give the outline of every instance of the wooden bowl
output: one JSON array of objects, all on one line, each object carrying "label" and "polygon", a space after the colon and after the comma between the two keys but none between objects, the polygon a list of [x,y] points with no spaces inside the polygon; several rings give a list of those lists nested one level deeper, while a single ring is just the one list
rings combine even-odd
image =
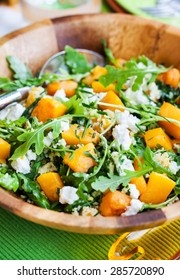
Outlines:
[{"label": "wooden bowl", "polygon": [[[50,56],[63,49],[66,44],[76,48],[86,48],[102,53],[101,39],[106,39],[109,46],[116,57],[121,57],[126,59],[143,54],[158,63],[162,63],[168,66],[173,65],[180,69],[180,56],[179,52],[180,40],[180,29],[168,26],[161,23],[129,15],[113,14],[96,14],[92,15],[81,15],[52,19],[43,20],[32,25],[12,33],[0,39],[0,76],[11,76],[5,58],[8,54],[17,56],[29,65],[33,73],[37,72],[43,64]],[[46,226],[62,230],[81,233],[96,234],[114,234],[127,231],[133,231],[157,226],[169,221],[180,217],[180,201],[173,204],[160,210],[155,210],[138,214],[134,216],[122,217],[90,217],[74,216],[70,214],[60,213],[34,206],[23,201],[15,195],[0,188],[0,206],[25,219]]]}]

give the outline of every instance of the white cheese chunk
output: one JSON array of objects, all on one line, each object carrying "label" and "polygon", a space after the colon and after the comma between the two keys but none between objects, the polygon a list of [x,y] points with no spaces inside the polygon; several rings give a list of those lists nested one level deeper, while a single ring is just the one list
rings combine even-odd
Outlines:
[{"label": "white cheese chunk", "polygon": [[127,210],[123,213],[122,212],[122,216],[127,216],[136,215],[140,210],[141,212],[141,210],[143,206],[143,204],[140,200],[136,199],[132,199],[131,201],[131,205],[129,206],[127,206]]},{"label": "white cheese chunk", "polygon": [[112,137],[113,135],[114,139],[116,139],[119,145],[121,145],[123,150],[128,150],[133,142],[133,137],[130,136],[130,132],[124,125],[118,124],[120,125],[117,125],[113,128],[112,133]]},{"label": "white cheese chunk", "polygon": [[76,193],[77,192],[77,188],[76,188],[69,186],[64,186],[64,187],[60,189],[60,193],[59,202],[62,204],[73,204],[77,199],[78,201],[79,197]]},{"label": "white cheese chunk", "polygon": [[17,173],[21,173],[26,174],[30,173],[30,162],[25,154],[24,156],[23,156],[12,161],[11,165],[13,168],[14,169],[15,169]]}]

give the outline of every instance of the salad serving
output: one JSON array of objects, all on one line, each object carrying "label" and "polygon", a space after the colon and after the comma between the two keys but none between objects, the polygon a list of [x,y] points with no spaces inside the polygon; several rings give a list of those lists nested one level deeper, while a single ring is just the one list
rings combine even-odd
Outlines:
[{"label": "salad serving", "polygon": [[21,199],[38,206],[56,211],[85,216],[124,216],[135,215],[140,212],[161,208],[179,200],[180,190],[180,95],[180,73],[178,69],[172,67],[166,68],[162,65],[158,65],[145,56],[133,58],[128,61],[121,59],[115,59],[111,51],[104,42],[107,65],[103,67],[98,65],[89,65],[84,56],[70,46],[65,46],[65,61],[66,69],[59,69],[59,74],[46,73],[41,77],[33,77],[27,66],[16,57],[8,56],[7,60],[13,75],[13,80],[4,77],[0,78],[0,92],[8,92],[26,86],[31,86],[27,99],[20,103],[12,103],[0,111],[0,186],[11,192],[16,193]]}]

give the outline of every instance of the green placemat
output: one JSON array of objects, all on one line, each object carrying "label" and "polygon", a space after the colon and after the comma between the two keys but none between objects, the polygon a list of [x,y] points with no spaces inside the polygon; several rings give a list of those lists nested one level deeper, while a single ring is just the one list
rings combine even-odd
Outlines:
[{"label": "green placemat", "polygon": [[170,0],[172,1],[166,0],[145,0],[147,1],[141,0],[116,0],[116,2],[129,12],[133,14],[143,16],[149,18],[153,18],[164,22],[170,24],[180,27],[180,1],[178,0]]},{"label": "green placemat", "polygon": [[16,216],[1,208],[0,209],[0,260],[107,260],[107,256],[109,248],[118,236],[116,235],[84,235],[57,230],[42,226],[25,220]]}]

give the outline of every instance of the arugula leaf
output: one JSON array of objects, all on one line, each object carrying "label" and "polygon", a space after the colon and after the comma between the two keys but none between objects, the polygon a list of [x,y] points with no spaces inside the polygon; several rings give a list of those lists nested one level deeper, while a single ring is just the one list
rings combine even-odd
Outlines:
[{"label": "arugula leaf", "polygon": [[11,158],[13,160],[18,158],[26,154],[30,147],[34,144],[35,146],[35,151],[37,155],[40,155],[42,152],[45,145],[43,141],[44,139],[44,134],[47,129],[52,129],[53,133],[53,137],[54,139],[58,137],[60,132],[61,126],[61,120],[64,118],[57,118],[42,125],[32,131],[28,131],[23,133],[19,136],[18,135],[17,140],[24,143],[17,148]]},{"label": "arugula leaf", "polygon": [[70,70],[73,74],[86,73],[90,71],[92,67],[91,68],[87,61],[85,56],[84,55],[80,53],[76,50],[69,46],[65,46],[65,51],[66,53],[65,58],[65,62],[67,66],[68,66]]},{"label": "arugula leaf", "polygon": [[11,191],[12,189],[15,193],[18,190],[19,186],[19,181],[16,175],[17,174],[13,174],[11,175],[7,173],[5,174],[0,173],[0,186],[1,186],[7,190]]},{"label": "arugula leaf", "polygon": [[63,103],[66,107],[67,108],[67,112],[70,114],[83,115],[84,113],[84,107],[82,105],[82,100],[75,95],[68,100],[68,101]]},{"label": "arugula leaf", "polygon": [[[109,84],[117,82],[116,83],[116,90],[120,92],[123,88],[123,86],[129,78],[135,76],[136,78],[133,87],[132,86],[133,91],[137,91],[140,87],[146,74],[152,74],[152,78],[151,78],[150,82],[154,81],[158,74],[162,73],[167,71],[167,68],[163,67],[164,66],[159,67],[154,63],[146,57],[142,56],[139,60],[132,59],[126,63],[124,67],[121,69],[108,65],[106,68],[108,72],[107,74],[100,77],[100,81],[106,88]],[[143,68],[139,68],[138,63],[143,61],[143,63],[147,67]]]},{"label": "arugula leaf", "polygon": [[152,167],[148,167],[150,166],[146,167],[145,167],[139,171],[126,171],[126,175],[122,176],[112,175],[114,174],[109,174],[109,178],[104,176],[100,176],[100,177],[96,179],[96,181],[92,183],[92,188],[98,191],[104,192],[109,189],[112,191],[114,191],[121,185],[125,186],[129,183],[131,179],[135,177],[139,177],[146,174],[147,173],[152,171]]},{"label": "arugula leaf", "polygon": [[119,66],[114,56],[113,55],[112,50],[107,47],[107,43],[106,40],[102,40],[102,43],[106,57],[107,57],[108,61],[115,65],[119,67]]},{"label": "arugula leaf", "polygon": [[47,198],[41,191],[40,187],[36,182],[31,180],[27,177],[24,175],[20,173],[17,174],[19,175],[17,175],[22,182],[21,183],[21,187],[20,187],[28,196],[35,204],[43,208],[50,208],[50,204]]},{"label": "arugula leaf", "polygon": [[6,87],[7,83],[11,82],[10,81],[10,79],[9,78],[1,77],[0,78],[0,89],[3,89],[5,85]]},{"label": "arugula leaf", "polygon": [[176,194],[174,195],[168,199],[164,202],[159,204],[149,204],[143,203],[143,207],[142,207],[141,211],[145,210],[154,209],[159,209],[166,206],[171,203],[173,203],[176,199],[178,195]]},{"label": "arugula leaf", "polygon": [[22,62],[19,58],[12,56],[7,56],[6,58],[10,68],[14,73],[14,78],[17,79],[24,81],[25,81],[32,78],[32,75],[30,70],[27,65]]},{"label": "arugula leaf", "polygon": [[19,146],[11,157],[12,158],[9,159],[14,160],[26,154],[30,147],[34,144],[36,154],[39,155],[41,154],[45,146],[44,141],[45,131],[48,130],[48,132],[51,128],[53,139],[54,139],[58,137],[61,131],[61,121],[63,121],[67,119],[71,119],[73,117],[84,117],[81,115],[64,115],[66,116],[58,117],[60,118],[50,120],[43,124],[39,126],[32,131],[23,132],[22,134],[17,137],[17,140],[24,143]]},{"label": "arugula leaf", "polygon": [[154,154],[149,147],[146,147],[145,151],[143,155],[143,159],[145,163],[146,164],[152,167],[154,171],[161,174],[166,173],[171,179],[176,180],[175,177],[169,169],[164,167],[165,166],[163,166],[158,162],[154,160]]}]

